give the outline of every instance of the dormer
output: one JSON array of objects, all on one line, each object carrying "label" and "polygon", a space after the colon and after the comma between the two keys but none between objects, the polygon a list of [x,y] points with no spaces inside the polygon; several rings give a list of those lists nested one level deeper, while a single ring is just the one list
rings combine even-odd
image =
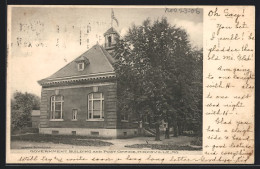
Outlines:
[{"label": "dormer", "polygon": [[78,71],[83,71],[86,67],[86,66],[91,63],[89,61],[86,57],[82,56],[76,60],[74,61],[77,63],[77,67]]},{"label": "dormer", "polygon": [[111,28],[107,30],[104,34],[105,40],[105,48],[110,54],[112,53],[114,49],[116,44],[116,40],[119,39],[119,34],[112,26]]}]

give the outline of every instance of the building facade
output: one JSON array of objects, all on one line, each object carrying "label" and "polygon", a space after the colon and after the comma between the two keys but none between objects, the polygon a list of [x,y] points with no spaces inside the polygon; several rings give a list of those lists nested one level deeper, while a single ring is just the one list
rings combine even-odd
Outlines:
[{"label": "building facade", "polygon": [[117,86],[116,75],[113,67],[114,59],[111,55],[113,55],[113,51],[117,37],[119,39],[119,35],[112,26],[104,35],[105,37],[105,43],[104,47],[98,44],[95,45],[87,51],[65,66],[49,77],[48,77],[37,82],[42,86],[41,98],[40,119],[40,125],[39,132],[43,134],[54,134],[77,135],[85,135],[116,138],[122,138],[136,136],[138,135],[138,123],[131,121],[131,118],[125,119],[117,109]]}]

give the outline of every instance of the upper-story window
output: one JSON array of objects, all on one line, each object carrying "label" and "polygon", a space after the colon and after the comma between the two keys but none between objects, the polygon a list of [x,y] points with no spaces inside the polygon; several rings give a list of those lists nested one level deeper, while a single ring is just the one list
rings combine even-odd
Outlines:
[{"label": "upper-story window", "polygon": [[108,36],[108,47],[111,47],[112,41],[112,37],[110,36]]},{"label": "upper-story window", "polygon": [[80,62],[82,63],[78,63],[78,71],[83,71],[84,69],[84,62]]},{"label": "upper-story window", "polygon": [[90,64],[89,60],[87,60],[89,59],[84,56],[81,56],[74,61],[77,63],[77,67],[78,71],[82,71],[86,68],[88,64]]},{"label": "upper-story window", "polygon": [[104,98],[103,93],[92,93],[88,95],[88,119],[104,119]]},{"label": "upper-story window", "polygon": [[56,96],[51,96],[51,114],[50,119],[54,119],[52,120],[59,119],[63,119],[63,111],[64,97],[60,95],[54,95]]}]

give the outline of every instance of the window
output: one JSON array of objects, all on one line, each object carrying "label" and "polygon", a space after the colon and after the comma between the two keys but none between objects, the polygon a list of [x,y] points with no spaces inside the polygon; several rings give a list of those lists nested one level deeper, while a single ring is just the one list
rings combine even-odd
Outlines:
[{"label": "window", "polygon": [[78,110],[77,109],[73,109],[72,112],[72,120],[77,120],[77,116]]},{"label": "window", "polygon": [[88,95],[88,119],[104,119],[104,98],[103,93],[92,93]]},{"label": "window", "polygon": [[111,47],[112,40],[111,36],[108,36],[108,47]]},{"label": "window", "polygon": [[128,121],[129,119],[128,114],[125,112],[121,114],[121,120],[124,121]]},{"label": "window", "polygon": [[51,119],[60,119],[64,118],[62,116],[63,105],[64,101],[64,97],[60,95],[55,95],[57,96],[52,96],[51,99]]},{"label": "window", "polygon": [[84,70],[84,63],[78,63],[78,71],[80,71]]}]

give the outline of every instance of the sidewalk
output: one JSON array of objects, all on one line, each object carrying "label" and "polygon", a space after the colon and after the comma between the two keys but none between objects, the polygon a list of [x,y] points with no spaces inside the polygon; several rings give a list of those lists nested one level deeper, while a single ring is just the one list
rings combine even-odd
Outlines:
[{"label": "sidewalk", "polygon": [[[89,149],[110,150],[133,150],[133,148],[125,147],[126,145],[143,144],[163,144],[180,145],[178,146],[185,145],[190,145],[190,142],[196,138],[192,137],[183,136],[175,137],[170,137],[170,139],[164,139],[164,136],[161,136],[161,141],[157,141],[153,140],[156,138],[152,137],[137,137],[125,139],[121,139],[103,140],[104,141],[112,143],[114,145],[97,147],[95,146],[83,146],[64,144],[58,144],[50,142],[40,142],[20,141],[12,141],[11,144],[11,148],[14,149],[27,149],[31,148],[40,149],[44,148],[53,149]],[[89,140],[91,139],[87,139],[85,140]],[[98,140],[102,140],[103,139],[100,139]]]}]

